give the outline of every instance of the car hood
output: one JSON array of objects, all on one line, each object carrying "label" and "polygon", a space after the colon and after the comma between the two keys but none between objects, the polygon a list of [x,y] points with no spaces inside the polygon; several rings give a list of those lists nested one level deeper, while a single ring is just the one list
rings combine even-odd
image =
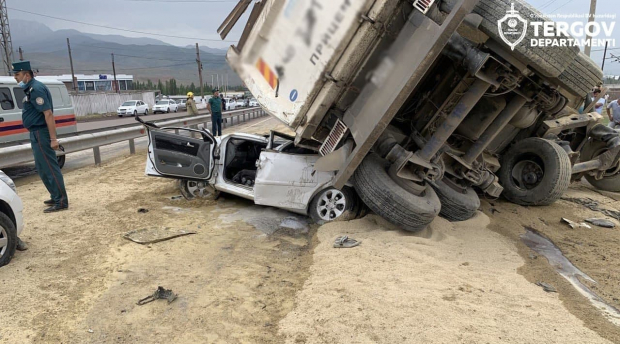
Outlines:
[{"label": "car hood", "polygon": [[134,109],[137,107],[135,106],[127,106],[125,107],[119,107],[118,110],[125,110]]}]

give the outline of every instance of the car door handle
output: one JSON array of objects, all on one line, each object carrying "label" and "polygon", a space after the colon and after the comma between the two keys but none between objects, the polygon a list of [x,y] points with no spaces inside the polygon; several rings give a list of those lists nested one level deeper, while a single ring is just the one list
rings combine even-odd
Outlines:
[{"label": "car door handle", "polygon": [[192,147],[190,148],[196,147],[189,142],[187,142],[186,145],[188,147]]}]

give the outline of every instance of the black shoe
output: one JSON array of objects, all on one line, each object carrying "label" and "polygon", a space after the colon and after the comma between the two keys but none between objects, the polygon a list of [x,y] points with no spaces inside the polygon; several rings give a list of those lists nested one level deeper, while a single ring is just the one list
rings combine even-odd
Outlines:
[{"label": "black shoe", "polygon": [[19,251],[26,251],[28,248],[27,244],[24,242],[19,238],[17,238],[17,242],[16,249]]},{"label": "black shoe", "polygon": [[44,210],[44,213],[49,213],[56,212],[68,209],[68,206],[66,206],[54,205]]},{"label": "black shoe", "polygon": [[45,205],[51,206],[55,204],[55,201],[51,199],[47,200],[43,202]]}]

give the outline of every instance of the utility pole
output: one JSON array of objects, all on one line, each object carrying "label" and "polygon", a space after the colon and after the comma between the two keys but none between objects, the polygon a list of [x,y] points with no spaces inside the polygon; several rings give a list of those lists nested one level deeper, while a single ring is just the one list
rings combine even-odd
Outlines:
[{"label": "utility pole", "polygon": [[202,74],[202,66],[200,58],[199,47],[197,42],[196,45],[196,52],[197,58],[196,60],[198,68],[199,78],[200,83],[201,99],[204,99],[204,88]]},{"label": "utility pole", "polygon": [[12,68],[13,54],[12,41],[10,31],[8,15],[6,4],[6,0],[0,0],[0,44],[2,51],[4,66],[6,75],[12,75]]},{"label": "utility pole", "polygon": [[220,89],[219,74],[216,74],[217,87],[218,91]]},{"label": "utility pole", "polygon": [[608,41],[606,41],[605,45],[603,58],[602,63],[601,70],[604,70],[604,68],[606,57],[608,45]]},{"label": "utility pole", "polygon": [[[595,16],[597,0],[591,0],[589,16],[588,20],[588,24],[594,21],[594,16]],[[588,43],[584,48],[584,54],[590,57],[591,47],[591,43],[592,37],[589,35],[587,35],[586,39]]]},{"label": "utility pole", "polygon": [[[69,38],[67,38],[67,43],[69,56],[71,71],[72,81],[73,89],[76,93],[77,91],[77,87],[75,77],[73,64],[72,57],[71,49],[70,45]],[[20,48],[20,60],[21,58],[21,46]]]},{"label": "utility pole", "polygon": [[23,55],[23,51],[21,45],[18,50],[19,54],[19,58],[21,62],[22,61],[24,60]]},{"label": "utility pole", "polygon": [[120,93],[120,89],[118,86],[115,68],[114,55],[114,53],[111,54],[112,60],[112,64],[114,79],[114,86],[116,89],[116,93]]},{"label": "utility pole", "polygon": [[214,85],[214,76],[212,73],[212,79],[211,88],[214,89],[215,88]]}]

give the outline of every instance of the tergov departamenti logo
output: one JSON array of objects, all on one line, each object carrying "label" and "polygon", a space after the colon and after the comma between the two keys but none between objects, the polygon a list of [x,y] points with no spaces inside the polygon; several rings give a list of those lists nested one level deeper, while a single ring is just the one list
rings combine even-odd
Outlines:
[{"label": "tergov departamenti logo", "polygon": [[512,3],[511,8],[504,17],[498,20],[498,28],[499,34],[502,39],[506,44],[510,46],[512,50],[525,38],[527,30],[527,20],[523,19],[519,14],[519,12],[514,9],[514,3]]}]

